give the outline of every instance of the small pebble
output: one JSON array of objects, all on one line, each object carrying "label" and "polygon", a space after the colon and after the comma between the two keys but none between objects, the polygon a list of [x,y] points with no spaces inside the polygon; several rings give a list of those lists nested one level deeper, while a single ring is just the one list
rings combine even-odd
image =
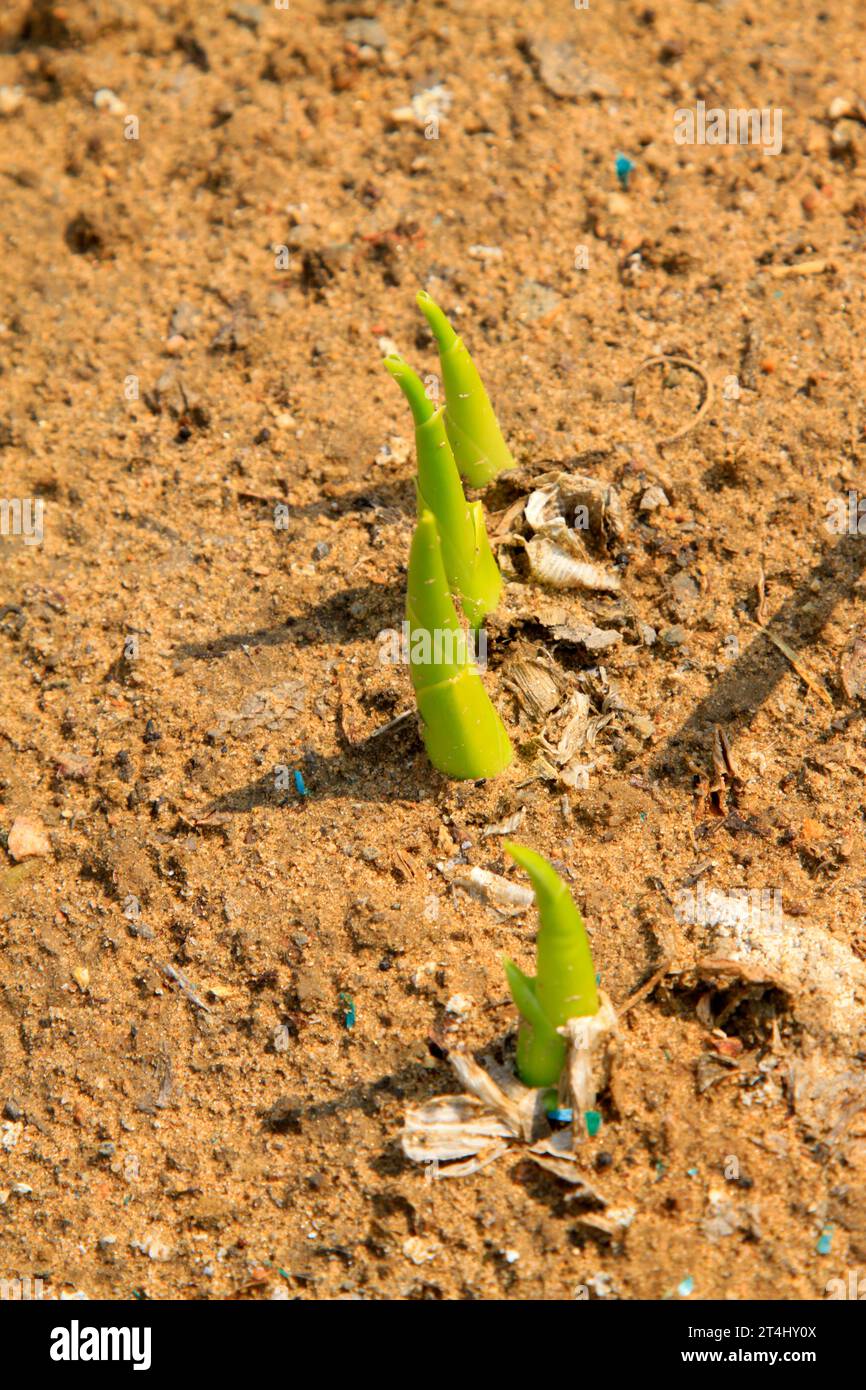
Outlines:
[{"label": "small pebble", "polygon": [[650,512],[662,507],[667,507],[671,505],[665,492],[661,487],[654,485],[646,489],[640,501],[639,507],[642,512]]},{"label": "small pebble", "polygon": [[97,110],[107,110],[114,114],[122,114],[124,111],[124,105],[114,92],[110,89],[106,88],[102,88],[94,92],[93,103]]},{"label": "small pebble", "polygon": [[473,1001],[466,996],[459,994],[454,994],[448,1001],[446,1005],[446,1013],[460,1019],[464,1019],[470,1013],[473,1006]]},{"label": "small pebble", "polygon": [[473,244],[468,249],[468,256],[473,259],[486,263],[502,261],[504,254],[501,248],[494,246],[488,246],[480,244]]},{"label": "small pebble", "polygon": [[348,42],[367,47],[380,52],[388,47],[388,35],[379,21],[375,18],[363,17],[357,17],[348,21],[344,28],[344,37]]},{"label": "small pebble", "polygon": [[3,85],[0,89],[0,116],[7,117],[18,111],[23,104],[24,98],[24,92],[23,87]]}]

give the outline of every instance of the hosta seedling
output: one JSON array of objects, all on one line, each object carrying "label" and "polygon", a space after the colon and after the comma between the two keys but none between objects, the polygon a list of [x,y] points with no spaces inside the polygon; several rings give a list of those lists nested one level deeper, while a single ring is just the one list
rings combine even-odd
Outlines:
[{"label": "hosta seedling", "polygon": [[599,1009],[599,999],[588,937],[583,919],[565,883],[541,854],[513,842],[504,842],[504,849],[530,875],[541,922],[536,945],[536,977],[526,976],[510,959],[503,959],[511,995],[522,1017],[518,1038],[517,1069],[521,1080],[530,1087],[556,1087],[566,1060],[566,1039],[556,1031],[570,1019],[595,1015]]},{"label": "hosta seedling", "polygon": [[470,652],[468,635],[460,623],[449,588],[435,515],[424,507],[418,519],[411,547],[408,572],[407,617],[409,624],[410,674],[421,717],[421,732],[431,763],[444,774],[461,779],[492,778],[511,763],[512,752],[507,733],[486,692]]},{"label": "hosta seedling", "polygon": [[420,378],[396,353],[384,358],[384,365],[400,386],[412,410],[416,439],[418,510],[429,509],[436,518],[445,570],[450,587],[473,628],[479,627],[485,615],[497,607],[503,582],[490,548],[481,503],[467,503],[446,431],[443,408],[436,409],[426,394]]},{"label": "hosta seedling", "polygon": [[502,471],[516,466],[505,442],[484,385],[467,349],[442,310],[427,292],[422,290],[417,294],[417,302],[437,341],[446,399],[445,425],[458,468],[472,486],[481,488]]}]

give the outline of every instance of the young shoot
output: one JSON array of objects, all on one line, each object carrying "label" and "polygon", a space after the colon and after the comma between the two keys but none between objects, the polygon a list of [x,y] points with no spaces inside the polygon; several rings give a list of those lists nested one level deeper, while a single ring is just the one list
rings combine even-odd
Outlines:
[{"label": "young shoot", "polygon": [[422,735],[431,763],[444,774],[459,779],[491,778],[503,770],[512,761],[512,750],[503,725],[484,688],[469,649],[469,636],[458,619],[446,576],[436,519],[432,511],[423,506],[412,541],[408,568],[407,617],[409,624],[410,674],[419,709]]},{"label": "young shoot", "polygon": [[512,961],[504,957],[504,967],[512,997],[521,1015],[517,1052],[517,1070],[522,1082],[531,1087],[556,1087],[564,1065],[567,1045],[565,1038],[556,1031],[570,1019],[594,1015],[600,1010],[594,968],[585,923],[566,885],[547,861],[535,851],[507,840],[503,848],[528,873],[533,886],[540,922],[536,946],[536,977],[526,976]]},{"label": "young shoot", "polygon": [[418,508],[420,514],[426,507],[436,518],[446,576],[451,590],[473,628],[479,628],[486,614],[496,609],[501,593],[502,579],[489,545],[481,504],[467,502],[446,431],[443,408],[436,409],[427,396],[420,378],[396,353],[384,358],[385,367],[398,383],[410,406],[415,426]]},{"label": "young shoot", "polygon": [[427,292],[422,290],[417,294],[417,302],[437,341],[446,399],[445,425],[457,466],[472,487],[482,487],[500,472],[515,467],[514,460],[505,442],[488,396],[471,356],[444,313]]}]

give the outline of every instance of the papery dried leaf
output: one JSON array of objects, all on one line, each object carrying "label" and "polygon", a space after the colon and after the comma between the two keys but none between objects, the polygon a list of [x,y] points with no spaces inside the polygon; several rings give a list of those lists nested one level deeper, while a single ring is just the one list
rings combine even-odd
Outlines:
[{"label": "papery dried leaf", "polygon": [[606,1203],[604,1198],[589,1184],[577,1168],[574,1154],[551,1156],[533,1148],[527,1154],[533,1163],[572,1185],[575,1190],[569,1194],[569,1199],[597,1203],[603,1207]]},{"label": "papery dried leaf", "polygon": [[572,1018],[558,1030],[568,1041],[568,1050],[560,1084],[560,1099],[573,1113],[572,1132],[575,1142],[586,1134],[585,1112],[594,1109],[597,1096],[609,1085],[617,1032],[617,1017],[610,998],[599,989],[600,1006],[596,1014],[580,1018]]},{"label": "papery dried leaf", "polygon": [[448,1095],[435,1098],[406,1112],[401,1140],[404,1153],[412,1160],[422,1162],[447,1161],[477,1154],[490,1146],[491,1140],[513,1138],[515,1132],[500,1115],[472,1095]]},{"label": "papery dried leaf", "polygon": [[487,825],[482,829],[482,837],[511,835],[518,830],[526,815],[525,807],[521,807],[517,812],[500,822]]},{"label": "papery dried leaf", "polygon": [[523,708],[532,719],[541,720],[559,706],[566,683],[563,674],[551,661],[536,657],[531,658],[518,655],[508,660],[503,666],[501,679],[503,687],[513,692]]},{"label": "papery dried leaf", "polygon": [[435,1166],[434,1175],[437,1180],[470,1176],[488,1166],[510,1150],[512,1146],[506,1142],[480,1151],[475,1156],[464,1161],[454,1162]]},{"label": "papery dried leaf", "polygon": [[511,1093],[507,1094],[487,1071],[468,1054],[454,1050],[449,1055],[449,1060],[464,1088],[491,1110],[500,1118],[514,1137],[527,1141],[531,1139],[537,1122],[538,1091],[524,1086],[522,1095],[510,1088]]},{"label": "papery dried leaf", "polygon": [[588,695],[581,691],[573,691],[559,716],[565,719],[557,744],[553,747],[545,741],[544,746],[558,764],[563,765],[570,762],[586,743],[590,709],[590,700]]},{"label": "papery dried leaf", "polygon": [[570,790],[581,791],[588,789],[590,782],[590,773],[597,767],[597,761],[586,763],[576,760],[561,768],[558,781]]}]

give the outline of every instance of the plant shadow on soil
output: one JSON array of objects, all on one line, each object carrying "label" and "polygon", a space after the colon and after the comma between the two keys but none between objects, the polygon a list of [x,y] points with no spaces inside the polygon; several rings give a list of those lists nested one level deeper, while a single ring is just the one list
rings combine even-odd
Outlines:
[{"label": "plant shadow on soil", "polygon": [[405,580],[395,580],[387,584],[373,584],[343,590],[331,596],[304,614],[291,616],[278,626],[228,634],[202,642],[184,643],[175,648],[176,659],[213,660],[232,652],[256,647],[325,645],[373,640],[385,625],[399,626],[403,616]]},{"label": "plant shadow on soil", "polygon": [[[648,771],[662,777],[674,776],[679,756],[704,742],[713,725],[748,725],[792,666],[766,634],[782,637],[796,653],[813,646],[826,622],[866,569],[866,543],[857,535],[844,537],[828,554],[824,555],[749,645],[656,755]],[[294,617],[279,627],[225,635],[210,642],[185,644],[178,648],[177,656],[209,660],[246,647],[372,640],[387,622],[398,624],[402,616],[403,581],[397,581],[347,590],[332,596],[306,614]],[[313,789],[323,796],[378,802],[414,801],[436,790],[432,782],[419,789],[417,772],[407,770],[407,759],[421,752],[421,744],[415,720],[408,720],[389,734],[345,749],[331,758],[308,754],[304,771]],[[283,806],[295,800],[275,791],[272,771],[252,783],[225,793],[209,807],[209,812],[241,813],[262,805]],[[350,609],[360,603],[363,615],[357,618]]]},{"label": "plant shadow on soil", "polygon": [[727,727],[737,720],[735,732],[749,724],[792,665],[766,634],[780,637],[796,653],[808,651],[835,609],[852,590],[866,569],[866,544],[864,538],[854,535],[844,537],[810,572],[762,629],[756,629],[754,639],[670,738],[651,764],[649,771],[661,776],[672,776],[678,756],[703,743],[714,725]]}]

